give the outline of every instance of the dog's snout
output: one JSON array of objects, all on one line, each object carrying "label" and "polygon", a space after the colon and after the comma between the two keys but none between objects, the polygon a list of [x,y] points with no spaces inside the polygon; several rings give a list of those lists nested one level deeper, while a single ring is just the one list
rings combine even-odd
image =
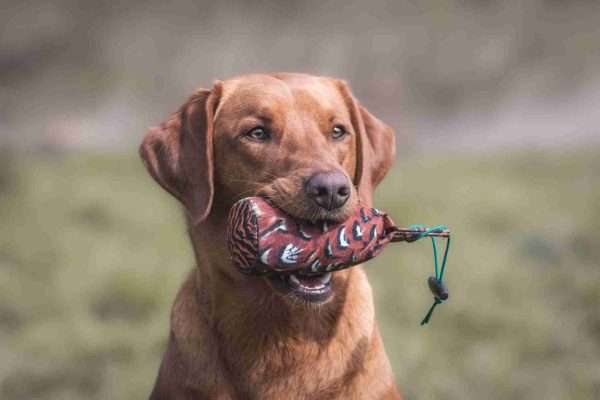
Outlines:
[{"label": "dog's snout", "polygon": [[347,177],[341,172],[333,171],[335,172],[322,172],[314,174],[307,182],[305,190],[309,197],[319,206],[327,210],[333,210],[339,208],[345,204],[349,198],[351,193],[351,188]]}]

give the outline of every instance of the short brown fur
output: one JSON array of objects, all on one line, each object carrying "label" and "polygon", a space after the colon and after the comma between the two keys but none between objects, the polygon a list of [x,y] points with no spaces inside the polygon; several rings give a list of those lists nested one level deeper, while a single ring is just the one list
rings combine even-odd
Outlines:
[{"label": "short brown fur", "polygon": [[[337,272],[332,277],[333,298],[324,304],[314,305],[276,293],[266,279],[242,275],[230,265],[225,242],[225,222],[229,208],[238,199],[252,195],[264,195],[290,214],[301,218],[343,220],[359,202],[371,205],[373,190],[390,168],[394,155],[394,135],[391,129],[373,116],[357,102],[344,81],[300,74],[245,75],[216,83],[212,90],[199,90],[166,122],[148,132],[140,148],[142,159],[153,178],[184,205],[197,265],[178,292],[172,311],[169,341],[150,399],[400,399],[375,319],[371,289],[361,266]],[[331,170],[342,171],[354,185],[350,199],[344,207],[328,212],[315,208],[302,190],[303,184],[312,173]],[[257,124],[267,126],[273,137],[269,143],[255,143],[243,134]],[[333,123],[346,126],[348,136],[334,142],[329,135]]]}]

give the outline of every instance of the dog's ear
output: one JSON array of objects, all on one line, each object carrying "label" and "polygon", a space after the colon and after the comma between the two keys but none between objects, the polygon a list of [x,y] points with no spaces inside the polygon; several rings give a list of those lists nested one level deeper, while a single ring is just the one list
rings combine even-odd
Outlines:
[{"label": "dog's ear", "polygon": [[172,114],[169,119],[158,126],[149,129],[140,147],[139,152],[146,168],[152,177],[167,191],[179,200],[184,206],[193,224],[201,223],[210,213],[214,194],[213,171],[213,118],[221,94],[221,85],[218,81],[211,91],[202,89],[195,92],[178,111]]},{"label": "dog's ear", "polygon": [[395,135],[393,129],[375,117],[354,98],[346,82],[338,80],[338,85],[349,109],[352,122],[356,136],[356,167],[354,181],[361,199],[368,206],[372,205],[373,191],[382,180],[389,170],[395,157]]}]

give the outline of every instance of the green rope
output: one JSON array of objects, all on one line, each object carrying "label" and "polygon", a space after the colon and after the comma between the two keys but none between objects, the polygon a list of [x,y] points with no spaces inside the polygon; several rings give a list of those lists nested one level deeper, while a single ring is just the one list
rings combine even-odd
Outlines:
[{"label": "green rope", "polygon": [[436,297],[434,299],[434,302],[421,322],[420,326],[421,325],[424,325],[428,323],[433,313],[433,312],[437,305],[442,303],[444,301]]},{"label": "green rope", "polygon": [[[443,278],[445,271],[450,245],[450,237],[447,238],[445,245],[445,249],[441,263],[441,267],[439,266],[437,242],[436,237],[431,236],[433,252],[434,268],[436,284],[442,287],[443,285]],[[421,322],[421,326],[428,323],[437,305],[441,304],[445,301],[434,293],[434,302]],[[448,229],[445,225],[438,225],[433,227],[425,229],[418,236],[416,240],[420,239],[428,235],[429,233]],[[411,225],[410,229],[421,229],[425,227],[422,225]]]}]

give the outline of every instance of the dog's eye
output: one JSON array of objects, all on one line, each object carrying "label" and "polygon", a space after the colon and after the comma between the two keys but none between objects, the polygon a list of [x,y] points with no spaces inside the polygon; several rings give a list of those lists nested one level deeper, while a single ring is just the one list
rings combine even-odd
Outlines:
[{"label": "dog's eye", "polygon": [[335,125],[332,130],[332,137],[333,139],[338,140],[344,137],[347,133],[346,129],[341,125]]},{"label": "dog's eye", "polygon": [[264,128],[262,127],[256,127],[246,132],[245,136],[252,140],[262,142],[269,140],[271,137],[270,133]]}]

